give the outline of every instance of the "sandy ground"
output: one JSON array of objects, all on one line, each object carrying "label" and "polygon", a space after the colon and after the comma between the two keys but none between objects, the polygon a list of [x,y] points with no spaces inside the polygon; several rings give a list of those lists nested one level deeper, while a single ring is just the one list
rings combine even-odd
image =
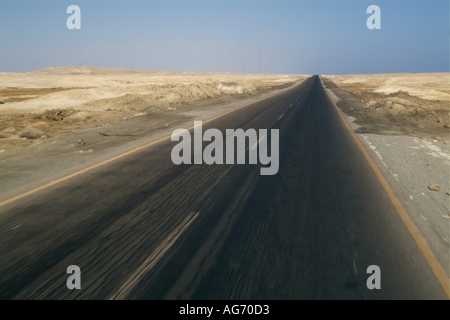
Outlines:
[{"label": "sandy ground", "polygon": [[322,76],[325,82],[331,80],[330,88],[335,85],[345,93],[343,99],[349,103],[342,106],[343,110],[356,117],[362,122],[371,123],[370,127],[384,127],[385,131],[391,127],[401,127],[402,134],[411,134],[418,137],[431,136],[449,141],[450,113],[450,73],[425,73],[421,74],[390,74],[327,76]]},{"label": "sandy ground", "polygon": [[450,101],[450,73],[429,73],[409,74],[382,74],[360,75],[341,75],[323,76],[333,81],[342,89],[353,92],[372,92],[388,94],[395,93],[399,91],[408,92],[411,96],[415,96],[422,99],[433,100]]},{"label": "sandy ground", "polygon": [[0,73],[0,149],[8,149],[13,147],[28,146],[29,142],[18,140],[22,129],[33,128],[41,132],[44,139],[59,133],[81,128],[111,124],[130,119],[137,116],[170,112],[175,112],[200,101],[226,96],[239,96],[248,97],[253,94],[296,82],[307,77],[303,75],[251,75],[224,73],[195,73],[133,70],[87,67],[53,67],[26,73]]}]

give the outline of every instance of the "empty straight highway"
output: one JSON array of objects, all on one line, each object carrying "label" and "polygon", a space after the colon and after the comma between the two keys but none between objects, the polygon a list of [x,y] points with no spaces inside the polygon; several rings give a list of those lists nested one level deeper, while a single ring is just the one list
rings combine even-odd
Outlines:
[{"label": "empty straight highway", "polygon": [[[279,93],[203,123],[202,130],[217,128],[225,135],[226,129],[279,129],[279,171],[274,175],[260,175],[262,164],[214,164],[173,164],[170,154],[179,141],[171,141],[170,137],[0,206],[0,299],[448,299],[438,268],[412,235],[378,175],[347,127],[322,85],[319,77],[315,76]],[[81,268],[81,290],[70,290],[66,287],[67,269],[72,264]],[[379,266],[381,274],[381,289],[368,289],[366,282],[370,275],[365,271],[372,265]]]}]

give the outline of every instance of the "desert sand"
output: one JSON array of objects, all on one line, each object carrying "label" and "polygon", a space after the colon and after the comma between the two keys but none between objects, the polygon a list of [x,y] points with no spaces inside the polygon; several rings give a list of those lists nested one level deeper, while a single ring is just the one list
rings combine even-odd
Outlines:
[{"label": "desert sand", "polygon": [[155,113],[172,112],[206,99],[235,95],[243,96],[286,85],[290,85],[308,77],[304,75],[254,75],[223,73],[197,73],[118,69],[89,67],[51,67],[24,73],[0,73],[0,136],[1,140],[23,137],[20,133],[23,129],[30,128],[35,129],[47,136],[78,128],[116,123],[134,117]]},{"label": "desert sand", "polygon": [[[202,101],[209,101],[221,97],[241,96],[246,97],[270,89],[288,86],[307,78],[309,75],[255,75],[224,73],[200,73],[118,69],[90,67],[52,67],[25,73],[0,73],[0,144],[7,144],[13,146],[28,145],[24,143],[6,143],[9,139],[47,137],[74,129],[111,124],[139,116],[163,113],[169,115],[189,106],[193,106]],[[447,128],[450,126],[449,108],[450,100],[450,73],[423,73],[417,74],[330,75],[321,77],[331,81],[341,89],[352,94],[352,102],[399,120],[417,121],[426,120]],[[35,135],[24,135],[23,129],[35,129]]]},{"label": "desert sand", "polygon": [[422,99],[433,100],[450,101],[450,73],[425,73],[413,74],[405,73],[403,74],[381,74],[359,75],[340,75],[322,76],[328,78],[337,84],[341,88],[348,91],[357,92],[372,92],[388,94],[394,93],[400,91],[408,92],[409,95],[418,97]]},{"label": "desert sand", "polygon": [[222,94],[241,94],[278,86],[283,84],[297,81],[304,76],[298,75],[253,75],[209,73],[192,73],[130,70],[88,67],[54,67],[26,73],[0,73],[0,100],[10,103],[2,105],[1,112],[42,112],[46,110],[62,108],[75,108],[81,110],[91,111],[96,109],[105,111],[110,108],[120,108],[134,100],[139,99],[145,100],[150,103],[155,101],[164,102],[170,104],[195,101],[201,98],[216,97]]},{"label": "desert sand", "polygon": [[[440,128],[450,129],[450,73],[420,73],[418,74],[384,74],[362,75],[334,75],[322,76],[322,78],[331,81],[341,89],[351,94],[346,99],[348,103],[352,104],[352,109],[359,109],[363,113],[371,110],[377,113],[382,114],[394,122],[407,124],[418,129],[436,133],[444,138],[448,139],[448,130],[441,132]],[[385,120],[378,120],[384,122],[384,126],[389,124]],[[376,125],[383,125],[382,122]],[[410,129],[414,132],[418,130]]]}]

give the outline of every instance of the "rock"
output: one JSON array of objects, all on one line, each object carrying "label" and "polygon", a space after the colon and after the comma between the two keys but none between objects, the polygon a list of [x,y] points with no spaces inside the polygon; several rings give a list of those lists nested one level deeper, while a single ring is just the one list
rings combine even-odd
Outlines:
[{"label": "rock", "polygon": [[395,103],[393,104],[391,109],[395,110],[396,111],[403,111],[405,108],[405,106],[401,104]]},{"label": "rock", "polygon": [[431,184],[426,187],[431,191],[439,191],[441,188],[441,186],[437,184]]},{"label": "rock", "polygon": [[5,101],[0,100],[0,104],[5,104]]},{"label": "rock", "polygon": [[78,139],[78,140],[77,144],[84,145],[86,144],[84,140],[82,139]]},{"label": "rock", "polygon": [[16,131],[17,130],[13,127],[10,127],[2,131],[5,133],[12,133]]},{"label": "rock", "polygon": [[40,130],[33,128],[25,128],[17,134],[20,138],[32,139],[36,139],[42,136],[43,134]]},{"label": "rock", "polygon": [[86,152],[93,152],[95,150],[92,149],[90,149]]},{"label": "rock", "polygon": [[66,117],[70,116],[75,113],[75,110],[71,108],[67,108],[69,109],[60,109],[46,110],[42,116],[41,114],[41,118],[42,120],[53,121],[63,121]]}]

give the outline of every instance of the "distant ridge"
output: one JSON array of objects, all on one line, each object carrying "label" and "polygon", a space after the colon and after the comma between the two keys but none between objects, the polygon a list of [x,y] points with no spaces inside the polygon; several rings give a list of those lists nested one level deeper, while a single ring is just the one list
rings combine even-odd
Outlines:
[{"label": "distant ridge", "polygon": [[29,73],[38,74],[53,74],[57,75],[70,74],[98,75],[119,74],[151,74],[155,73],[164,74],[171,74],[175,72],[167,71],[145,70],[124,69],[114,68],[107,68],[87,66],[76,66],[78,67],[70,66],[59,66],[57,67],[50,67],[42,69],[37,69]]}]

